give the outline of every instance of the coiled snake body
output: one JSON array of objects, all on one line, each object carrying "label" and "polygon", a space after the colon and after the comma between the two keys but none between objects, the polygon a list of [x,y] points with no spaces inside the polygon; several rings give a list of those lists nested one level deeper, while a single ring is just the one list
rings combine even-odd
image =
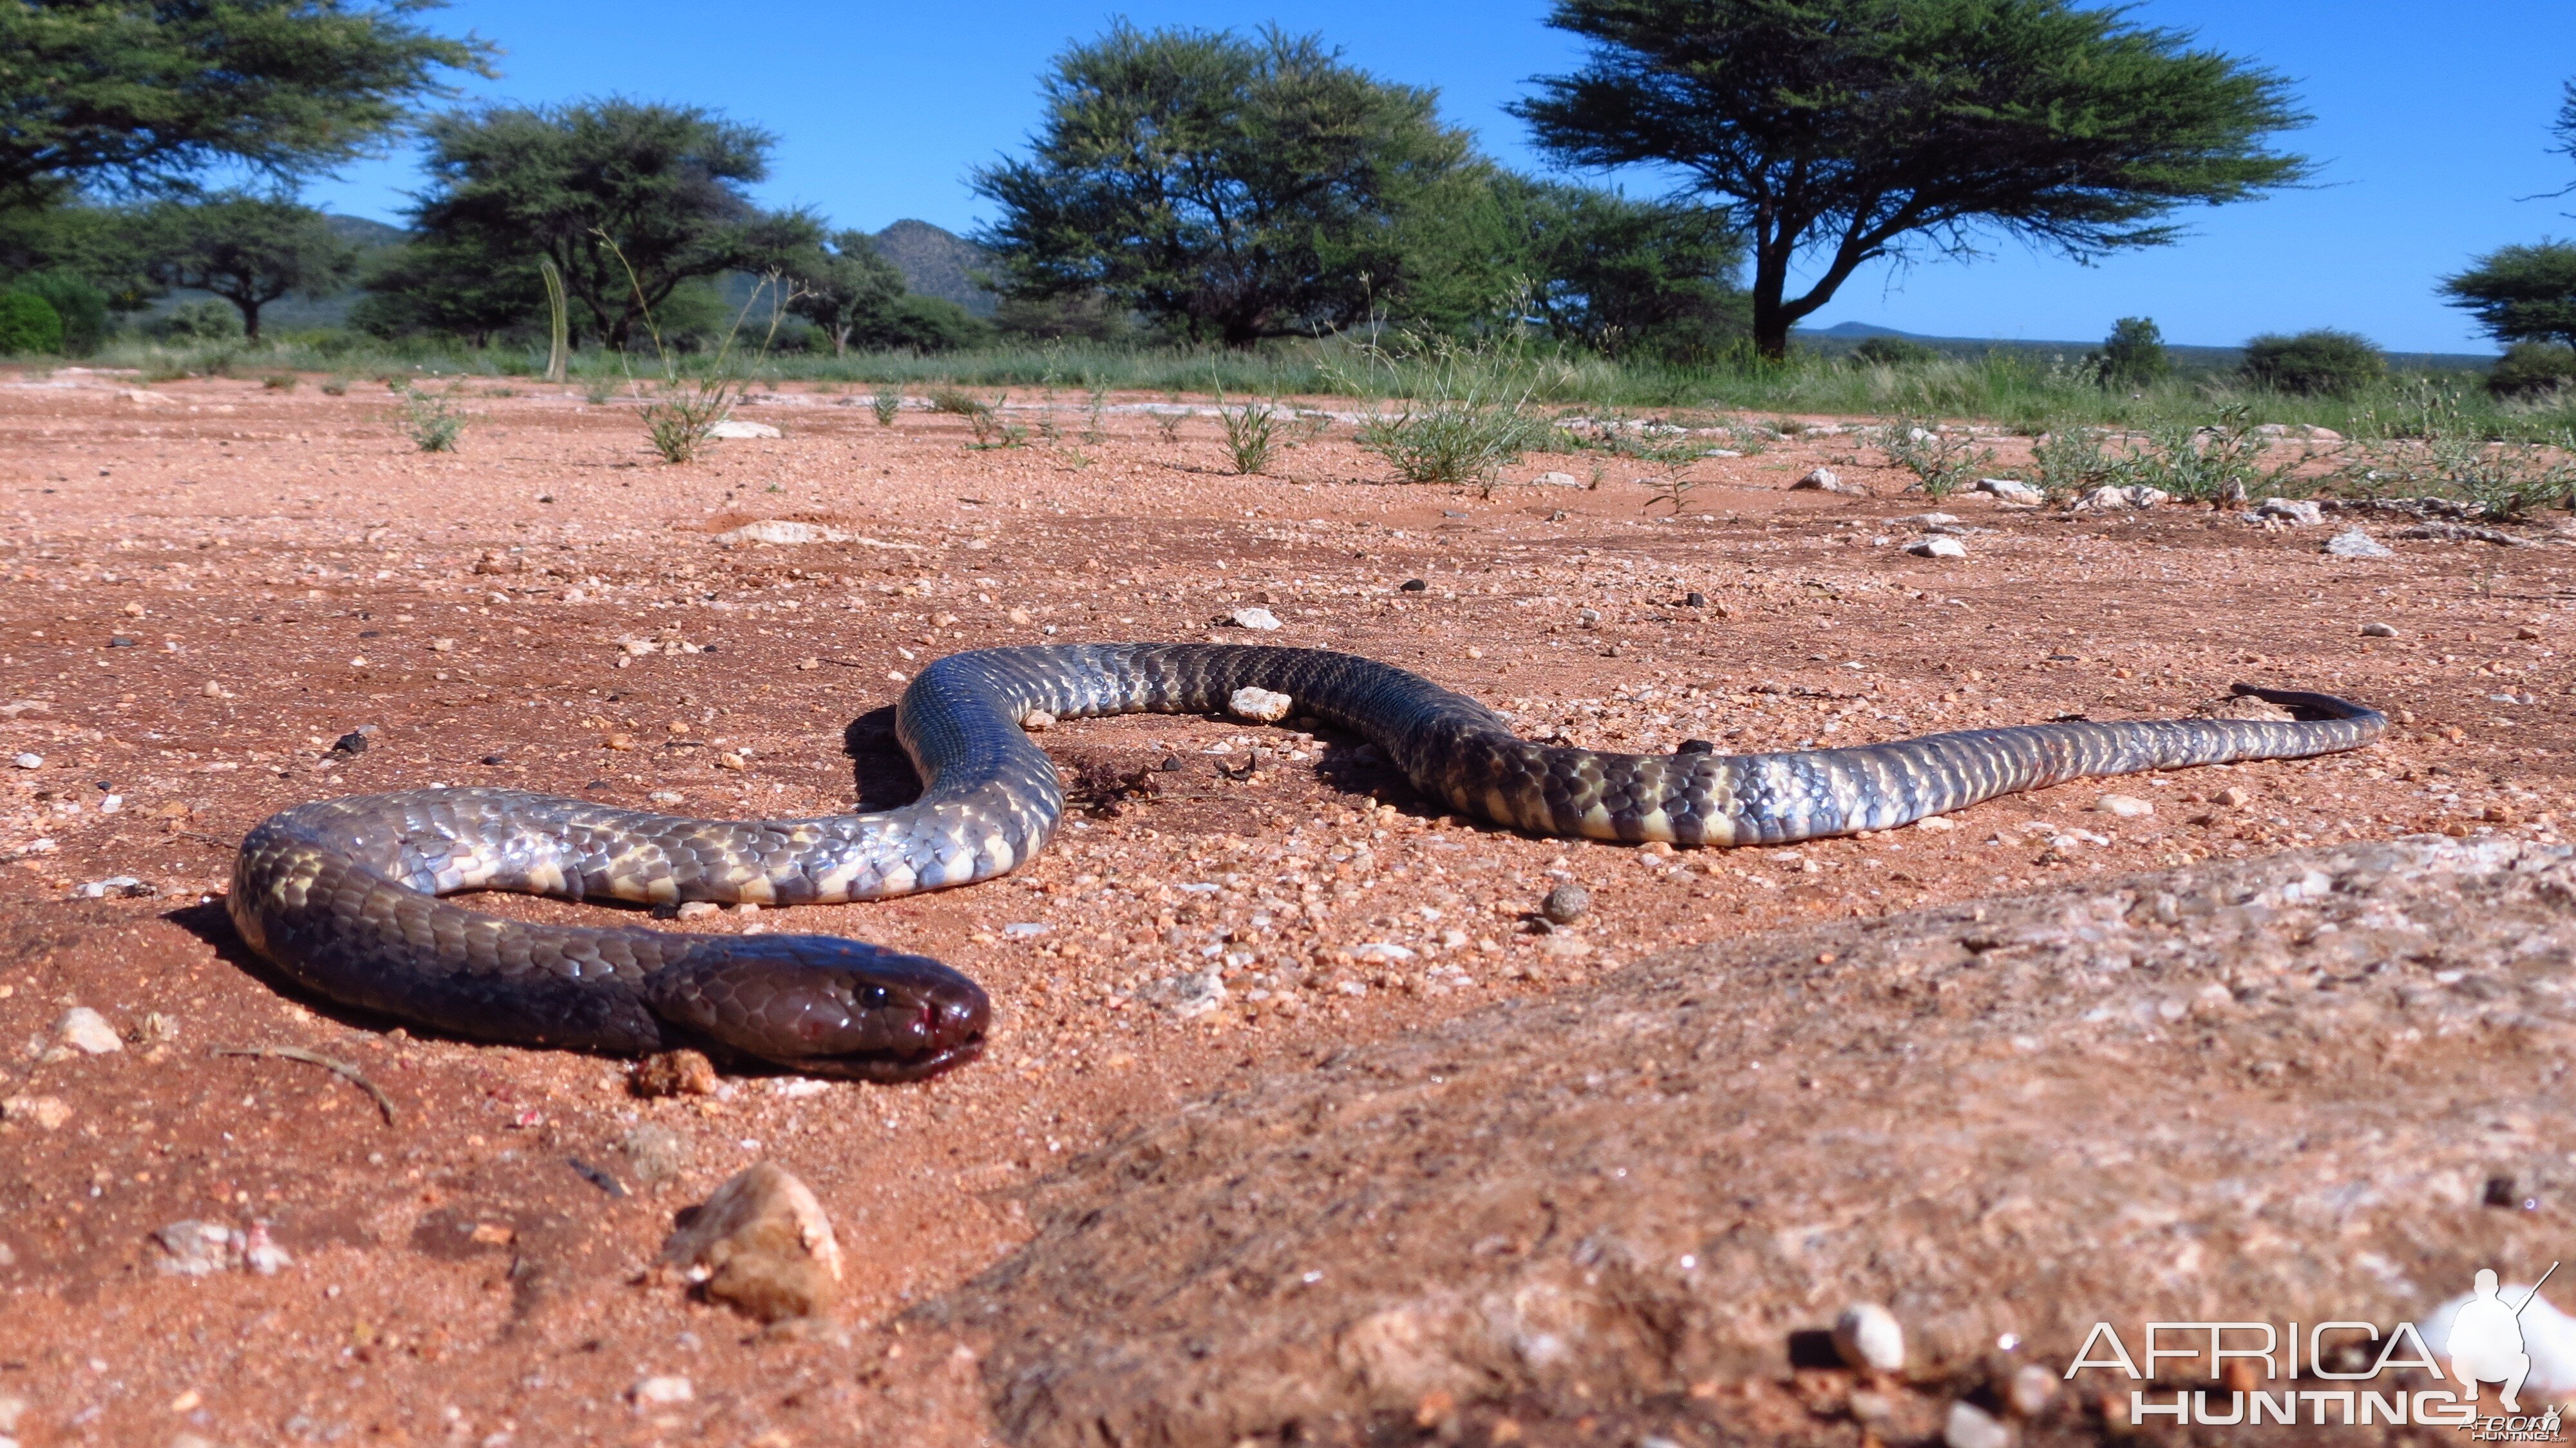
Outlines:
[{"label": "coiled snake body", "polygon": [[660,815],[499,788],[434,788],[305,804],[268,818],[243,840],[227,908],[246,941],[295,979],[334,999],[479,1039],[626,1052],[712,1044],[810,1073],[896,1081],[936,1074],[979,1053],[989,1004],[975,983],[933,960],[829,936],[692,936],[640,928],[526,924],[486,915],[437,898],[456,891],[501,890],[656,904],[696,900],[789,905],[875,899],[973,883],[1010,871],[1046,845],[1064,805],[1056,770],[1019,724],[1033,710],[1069,717],[1137,712],[1222,713],[1235,691],[1252,686],[1290,695],[1299,711],[1370,739],[1427,795],[1494,822],[1548,834],[1697,845],[1771,844],[1897,825],[2076,777],[2344,750],[2369,742],[2386,724],[2379,712],[2329,696],[2237,687],[2314,717],[2288,722],[2225,719],[2060,723],[1964,731],[1840,749],[1744,755],[1628,755],[1525,742],[1488,708],[1395,666],[1334,652],[1237,645],[1135,644],[1005,648],[950,655],[924,669],[900,698],[896,730],[926,786],[917,802],[887,811],[799,820],[725,822]]}]

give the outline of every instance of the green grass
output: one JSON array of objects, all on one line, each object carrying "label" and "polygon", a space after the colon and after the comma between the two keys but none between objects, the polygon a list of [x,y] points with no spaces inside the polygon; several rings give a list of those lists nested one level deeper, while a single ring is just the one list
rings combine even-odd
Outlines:
[{"label": "green grass", "polygon": [[[2090,426],[2136,431],[2179,424],[2203,425],[2236,408],[2250,424],[2311,424],[2358,437],[2384,434],[2426,382],[2460,391],[2455,426],[2491,440],[2551,441],[2576,428],[2576,394],[2510,404],[2491,399],[2470,375],[2400,373],[2349,398],[2289,396],[2248,387],[2227,374],[2182,375],[2137,393],[2107,390],[2085,379],[2075,360],[2003,352],[1874,368],[1808,354],[1777,364],[1748,361],[1695,368],[1625,362],[1531,348],[1521,351],[1520,378],[1531,406],[1686,410],[1723,419],[1810,415],[1987,422],[2032,436],[2057,427]],[[1244,353],[1208,348],[1127,348],[1082,344],[1006,344],[970,352],[777,355],[735,364],[756,381],[932,387],[1063,387],[1182,397],[1357,395],[1363,402],[1435,401],[1456,385],[1451,370],[1430,356],[1391,360],[1358,342],[1329,340],[1273,344]],[[350,333],[299,333],[262,341],[180,345],[112,340],[92,364],[141,368],[148,376],[239,375],[252,369],[441,378],[536,378],[546,363],[543,349],[384,342]],[[571,360],[574,387],[616,385],[630,374],[627,360],[589,349]],[[674,356],[675,374],[692,377],[715,365],[711,356]]]}]

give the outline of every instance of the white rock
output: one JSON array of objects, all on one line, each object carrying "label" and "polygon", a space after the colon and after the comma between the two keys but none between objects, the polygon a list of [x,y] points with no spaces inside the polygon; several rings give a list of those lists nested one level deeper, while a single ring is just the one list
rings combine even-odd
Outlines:
[{"label": "white rock", "polygon": [[841,531],[799,521],[770,519],[755,521],[716,536],[717,543],[752,543],[787,545],[849,541],[849,535]]},{"label": "white rock", "polygon": [[2362,559],[2381,559],[2395,556],[2392,550],[2378,542],[2362,529],[2355,527],[2344,530],[2325,542],[2321,550],[2331,556]]},{"label": "white rock", "polygon": [[1212,968],[1177,978],[1174,984],[1175,992],[1170,1010],[1179,1019],[1193,1019],[1218,1009],[1226,1000],[1228,993],[1219,970]]},{"label": "white rock", "polygon": [[1849,1366],[1893,1373],[1903,1367],[1905,1360],[1904,1330],[1889,1309],[1870,1301],[1848,1305],[1838,1316],[1830,1334],[1837,1352]]},{"label": "white rock", "polygon": [[1271,631],[1279,629],[1282,625],[1275,615],[1267,608],[1255,606],[1233,609],[1226,618],[1233,626],[1259,631]]},{"label": "white rock", "polygon": [[91,1056],[123,1051],[123,1042],[113,1026],[96,1010],[86,1007],[73,1007],[56,1022],[54,1033],[57,1042]]},{"label": "white rock", "polygon": [[1986,493],[2008,502],[2025,503],[2037,503],[2043,501],[2044,495],[2041,490],[2019,480],[1996,478],[1983,478],[1974,483],[1973,491]]},{"label": "white rock", "polygon": [[783,437],[782,431],[775,426],[746,420],[729,419],[717,423],[709,429],[708,436],[717,439],[741,440],[756,439],[775,439]]},{"label": "white rock", "polygon": [[1274,723],[1284,719],[1293,711],[1294,703],[1290,695],[1254,687],[1247,687],[1233,692],[1228,703],[1230,711],[1240,717],[1258,722]]},{"label": "white rock", "polygon": [[0,1120],[16,1123],[32,1123],[42,1130],[51,1131],[59,1128],[72,1116],[72,1108],[59,1098],[51,1096],[14,1096],[0,1100]]},{"label": "white rock", "polygon": [[84,883],[74,888],[73,895],[78,898],[95,899],[111,896],[140,897],[155,894],[157,890],[135,877],[121,875]]},{"label": "white rock", "polygon": [[2279,497],[2267,497],[2249,516],[2257,520],[2279,521],[2296,526],[2320,526],[2324,521],[2321,505],[2311,500],[2295,500]]},{"label": "white rock", "polygon": [[1406,947],[1388,942],[1372,941],[1353,948],[1352,953],[1355,958],[1385,962],[1401,962],[1416,959],[1416,952]]},{"label": "white rock", "polygon": [[45,763],[42,756],[32,752],[20,752],[14,756],[12,762],[17,768],[31,770],[40,768]]},{"label": "white rock", "polygon": [[153,1234],[167,1255],[159,1263],[162,1273],[189,1276],[206,1276],[242,1266],[245,1235],[218,1223],[190,1219],[171,1223]]},{"label": "white rock", "polygon": [[1582,482],[1575,475],[1561,471],[1548,471],[1540,474],[1532,480],[1533,485],[1561,487],[1582,487]]},{"label": "white rock", "polygon": [[1904,551],[1912,555],[1934,558],[1963,558],[1968,555],[1964,544],[1954,537],[1937,535],[1920,539],[1907,545]]},{"label": "white rock", "polygon": [[1818,490],[1838,493],[1844,489],[1838,475],[1832,469],[1820,466],[1803,475],[1792,484],[1792,490]]},{"label": "white rock", "polygon": [[2169,500],[2171,495],[2160,489],[2142,485],[2123,487],[2106,486],[2094,489],[2071,505],[2071,511],[2080,512],[2111,511],[2152,508]]},{"label": "white rock", "polygon": [[2100,811],[2122,818],[2139,818],[2155,814],[2155,806],[2145,799],[2119,794],[2105,794],[2098,799],[2096,808]]},{"label": "white rock", "polygon": [[2372,622],[2362,625],[2360,632],[2362,636],[2378,638],[2394,638],[2399,636],[2399,631],[2392,625],[2382,622]]},{"label": "white rock", "polygon": [[631,1391],[631,1397],[638,1407],[667,1405],[693,1401],[694,1393],[692,1381],[684,1376],[649,1376],[640,1380]]},{"label": "white rock", "polygon": [[1908,526],[1927,529],[1957,525],[1959,520],[1955,516],[1940,512],[1929,512],[1890,520],[1889,526]]},{"label": "white rock", "polygon": [[2009,1448],[2015,1437],[2011,1429],[1971,1403],[1962,1401],[1953,1403],[1945,1423],[1943,1438],[1944,1448]]},{"label": "white rock", "polygon": [[1915,822],[1915,828],[1935,832],[1949,832],[1956,828],[1955,824],[1944,816],[1931,816]]},{"label": "white rock", "polygon": [[1033,710],[1022,717],[1021,725],[1024,730],[1032,733],[1051,730],[1058,721],[1054,714],[1043,710]]}]

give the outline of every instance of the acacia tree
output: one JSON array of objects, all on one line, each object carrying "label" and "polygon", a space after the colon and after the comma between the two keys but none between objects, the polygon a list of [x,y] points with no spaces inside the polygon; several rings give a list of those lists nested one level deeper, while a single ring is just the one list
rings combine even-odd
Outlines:
[{"label": "acacia tree", "polygon": [[829,336],[836,356],[845,355],[854,329],[871,320],[882,318],[907,289],[902,272],[880,252],[866,232],[847,230],[834,233],[787,264],[785,271],[796,285],[787,305],[790,311],[815,324]]},{"label": "acacia tree", "polygon": [[2442,280],[2441,289],[2450,304],[2469,311],[2492,336],[2503,342],[2544,341],[2576,346],[2576,244],[2544,240],[2535,244],[2506,246],[2479,258],[2468,270]]},{"label": "acacia tree", "polygon": [[1357,321],[1401,268],[1395,223],[1410,199],[1469,158],[1468,138],[1437,123],[1434,92],[1381,81],[1344,63],[1316,37],[1292,37],[1272,27],[1250,41],[1225,31],[1137,29],[1121,21],[1106,36],[1063,52],[1042,85],[1047,115],[1028,157],[977,170],[973,189],[999,205],[1002,218],[977,239],[1001,256],[1005,293],[1024,298],[1101,295],[1189,336],[1244,347],[1264,338],[1316,333]]},{"label": "acacia tree", "polygon": [[552,258],[571,297],[588,315],[588,333],[621,350],[644,319],[685,282],[732,271],[766,271],[819,242],[820,226],[803,212],[763,213],[743,189],[765,177],[769,134],[704,110],[611,98],[540,108],[496,107],[441,117],[428,125],[430,185],[411,212],[419,234],[503,265]]},{"label": "acacia tree", "polygon": [[[1587,64],[1575,74],[1541,79],[1542,94],[1515,107],[1546,150],[1575,165],[1669,167],[1728,212],[1751,242],[1753,338],[1765,356],[1784,356],[1790,327],[1825,304],[1864,263],[1924,248],[1968,255],[1981,228],[2082,258],[2176,240],[2180,229],[2161,220],[2178,205],[2242,200],[2304,177],[2305,160],[2264,148],[2269,134],[2304,123],[2277,75],[2190,45],[2183,33],[2124,25],[2117,10],[2079,10],[2068,0],[1558,0],[1549,23],[1593,42]],[[1792,263],[1811,255],[1822,264],[1804,293],[1788,295]]]},{"label": "acacia tree", "polygon": [[77,189],[154,193],[184,188],[189,176],[217,163],[239,163],[286,184],[364,153],[403,119],[412,100],[445,93],[441,70],[489,74],[487,42],[433,35],[410,17],[436,7],[435,0],[396,0],[359,6],[335,0],[11,0],[0,7],[0,210],[46,203]]},{"label": "acacia tree", "polygon": [[368,294],[351,309],[350,323],[359,329],[385,338],[421,333],[454,335],[477,347],[488,345],[498,333],[534,319],[545,305],[546,293],[534,257],[493,258],[479,249],[433,238],[415,238],[370,259],[361,283]]},{"label": "acacia tree", "polygon": [[324,213],[290,202],[230,194],[199,203],[164,203],[147,213],[153,275],[162,285],[206,290],[233,303],[241,312],[245,337],[256,342],[260,335],[260,312],[265,305],[293,293],[319,297],[343,288],[356,272],[358,250],[332,230]]}]

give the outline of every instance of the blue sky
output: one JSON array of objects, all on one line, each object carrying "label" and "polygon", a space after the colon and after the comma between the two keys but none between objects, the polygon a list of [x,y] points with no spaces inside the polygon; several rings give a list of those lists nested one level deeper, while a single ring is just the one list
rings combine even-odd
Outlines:
[{"label": "blue sky", "polygon": [[[2437,5],[2374,0],[2146,0],[2135,19],[2198,32],[2201,42],[2285,74],[2316,123],[2285,143],[2321,162],[2315,188],[2184,216],[2194,234],[2181,244],[2084,267],[1997,239],[1982,262],[1878,266],[1852,279],[1811,325],[1861,320],[1934,335],[2096,339],[2121,315],[2152,315],[2172,342],[2232,344],[2257,331],[2344,326],[2396,350],[2483,351],[2492,346],[2432,293],[2437,278],[2497,244],[2576,232],[2576,198],[2517,200],[2576,181],[2576,162],[2545,152],[2562,82],[2576,74],[2576,5],[2564,0],[2495,0]],[[463,0],[433,19],[444,30],[472,29],[503,47],[500,79],[472,84],[470,96],[544,103],[609,92],[710,106],[778,135],[765,201],[815,206],[836,224],[874,228],[911,216],[964,232],[989,215],[963,181],[968,169],[1018,146],[1037,120],[1035,80],[1058,49],[1123,13],[1141,25],[1188,24],[1319,32],[1378,75],[1439,89],[1447,119],[1475,130],[1490,155],[1531,170],[1543,166],[1504,107],[1537,75],[1572,68],[1580,48],[1544,25],[1541,0],[1138,4],[1090,13],[1012,0],[970,6],[776,0],[741,11],[653,0]],[[394,221],[417,177],[408,155],[394,155],[311,187],[307,199],[335,210]],[[1644,174],[1615,178],[1636,193],[1660,192],[1670,179]]]}]

